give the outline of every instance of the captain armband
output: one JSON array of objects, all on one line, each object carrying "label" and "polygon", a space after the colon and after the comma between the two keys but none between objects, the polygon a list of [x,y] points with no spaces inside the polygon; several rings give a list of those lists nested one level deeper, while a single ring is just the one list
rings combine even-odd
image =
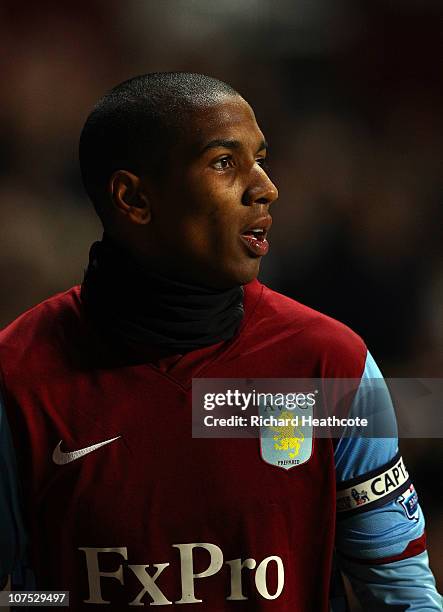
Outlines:
[{"label": "captain armband", "polygon": [[336,499],[337,519],[344,518],[379,507],[400,496],[409,494],[411,483],[409,475],[404,465],[402,458],[398,452],[391,461],[377,469],[350,480],[338,484]]}]

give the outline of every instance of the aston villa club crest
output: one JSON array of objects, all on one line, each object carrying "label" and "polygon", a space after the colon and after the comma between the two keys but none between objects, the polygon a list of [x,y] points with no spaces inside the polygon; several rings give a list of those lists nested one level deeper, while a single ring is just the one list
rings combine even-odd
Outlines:
[{"label": "aston villa club crest", "polygon": [[313,406],[307,402],[296,405],[285,398],[279,402],[274,401],[274,397],[268,401],[259,404],[259,412],[261,419],[260,434],[261,456],[265,462],[277,467],[287,470],[306,463],[312,455],[313,443],[313,427],[309,422],[313,415]]}]

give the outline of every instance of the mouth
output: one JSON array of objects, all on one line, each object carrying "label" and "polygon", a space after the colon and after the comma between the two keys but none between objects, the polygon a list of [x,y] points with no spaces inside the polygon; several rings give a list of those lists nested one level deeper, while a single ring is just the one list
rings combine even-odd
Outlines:
[{"label": "mouth", "polygon": [[272,218],[269,216],[259,218],[251,223],[241,232],[240,237],[247,249],[249,253],[256,257],[260,257],[266,255],[269,250],[269,243],[267,239],[267,234],[272,224]]}]

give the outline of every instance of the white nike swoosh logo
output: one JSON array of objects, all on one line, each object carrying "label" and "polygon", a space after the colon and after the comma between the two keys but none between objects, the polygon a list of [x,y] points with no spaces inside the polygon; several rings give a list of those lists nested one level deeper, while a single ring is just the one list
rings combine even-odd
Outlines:
[{"label": "white nike swoosh logo", "polygon": [[85,448],[70,452],[65,452],[61,451],[62,439],[53,451],[52,459],[56,465],[64,465],[69,463],[94,451],[99,448],[112,442],[120,438],[122,436],[118,436],[104,441]]}]

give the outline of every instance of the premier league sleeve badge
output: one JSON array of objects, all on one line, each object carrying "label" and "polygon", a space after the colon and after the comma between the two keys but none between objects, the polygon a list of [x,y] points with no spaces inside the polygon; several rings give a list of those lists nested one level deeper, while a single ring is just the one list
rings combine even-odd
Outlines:
[{"label": "premier league sleeve badge", "polygon": [[397,498],[397,502],[402,506],[406,516],[409,520],[414,521],[419,521],[418,512],[418,496],[412,483],[407,490],[401,495]]}]

